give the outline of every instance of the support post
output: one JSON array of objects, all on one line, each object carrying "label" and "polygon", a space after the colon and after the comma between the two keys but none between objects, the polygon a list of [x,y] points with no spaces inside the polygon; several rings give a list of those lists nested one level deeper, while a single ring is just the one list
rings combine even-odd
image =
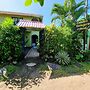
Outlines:
[{"label": "support post", "polygon": [[24,53],[25,49],[25,28],[20,28],[22,33],[22,50]]}]

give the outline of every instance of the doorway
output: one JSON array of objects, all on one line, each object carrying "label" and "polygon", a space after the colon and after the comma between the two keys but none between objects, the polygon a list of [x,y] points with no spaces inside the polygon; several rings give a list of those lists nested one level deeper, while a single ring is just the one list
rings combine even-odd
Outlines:
[{"label": "doorway", "polygon": [[32,35],[32,45],[34,43],[36,46],[38,42],[38,36],[36,35]]}]

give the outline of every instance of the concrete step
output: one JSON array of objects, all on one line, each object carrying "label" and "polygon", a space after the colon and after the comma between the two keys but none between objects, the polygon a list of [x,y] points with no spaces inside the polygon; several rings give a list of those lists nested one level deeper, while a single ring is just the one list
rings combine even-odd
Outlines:
[{"label": "concrete step", "polygon": [[31,48],[25,57],[26,58],[24,59],[29,58],[39,57],[39,53],[36,48]]}]

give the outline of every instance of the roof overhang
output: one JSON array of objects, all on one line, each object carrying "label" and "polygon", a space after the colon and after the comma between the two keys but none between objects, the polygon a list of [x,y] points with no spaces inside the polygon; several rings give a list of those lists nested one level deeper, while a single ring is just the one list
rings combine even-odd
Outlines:
[{"label": "roof overhang", "polygon": [[44,29],[45,27],[46,26],[42,23],[37,21],[23,20],[20,20],[17,24],[17,26],[25,28],[37,28]]},{"label": "roof overhang", "polygon": [[34,14],[26,13],[16,12],[4,11],[0,11],[0,15],[8,15],[19,16],[32,17],[36,17],[43,18],[43,16],[38,14]]}]

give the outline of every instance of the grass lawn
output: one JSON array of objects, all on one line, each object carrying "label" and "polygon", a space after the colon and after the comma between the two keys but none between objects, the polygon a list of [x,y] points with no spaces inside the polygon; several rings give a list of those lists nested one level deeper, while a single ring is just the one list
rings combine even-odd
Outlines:
[{"label": "grass lawn", "polygon": [[[90,62],[80,62],[70,65],[66,66],[62,66],[57,70],[52,70],[52,77],[59,77],[66,76],[75,75],[79,74],[77,75],[90,72]],[[43,71],[48,70],[47,64],[43,64],[39,66],[38,69],[39,71]]]}]

